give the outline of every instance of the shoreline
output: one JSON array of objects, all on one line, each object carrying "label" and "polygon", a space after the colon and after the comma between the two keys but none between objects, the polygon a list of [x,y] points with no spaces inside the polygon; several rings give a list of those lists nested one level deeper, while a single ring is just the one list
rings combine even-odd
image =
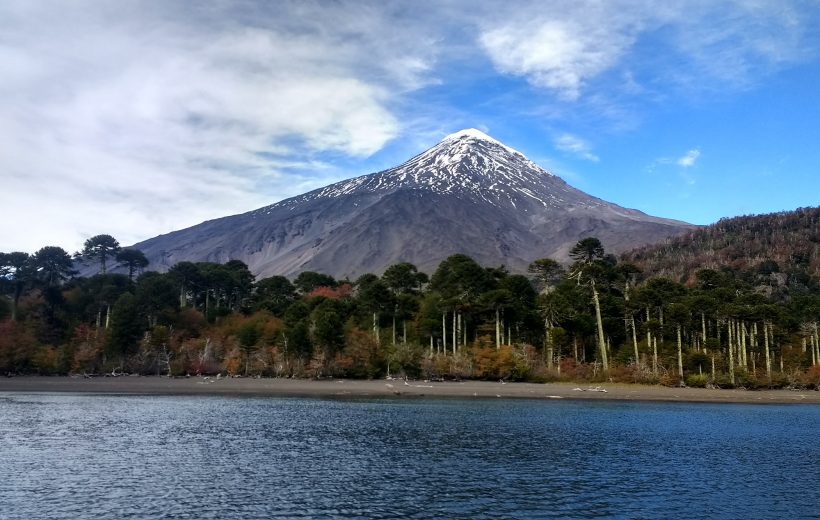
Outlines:
[{"label": "shoreline", "polygon": [[672,402],[695,403],[776,404],[820,404],[820,390],[763,390],[755,391],[732,389],[677,388],[633,384],[609,383],[584,384],[580,383],[506,383],[487,381],[436,382],[393,380],[367,380],[333,379],[316,380],[275,378],[222,378],[193,376],[180,378],[170,378],[162,376],[127,376],[86,378],[81,376],[17,376],[0,378],[0,393],[52,393],[132,395],[268,396],[273,397],[352,398],[494,398],[517,399]]}]

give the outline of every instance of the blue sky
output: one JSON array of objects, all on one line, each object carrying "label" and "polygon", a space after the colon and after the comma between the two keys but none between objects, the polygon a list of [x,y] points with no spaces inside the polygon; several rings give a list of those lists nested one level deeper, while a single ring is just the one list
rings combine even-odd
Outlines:
[{"label": "blue sky", "polygon": [[0,229],[0,251],[29,250],[56,244],[74,252],[90,236],[108,232],[127,244],[217,217],[243,212],[349,177],[397,165],[461,128],[476,127],[527,155],[532,160],[590,194],[659,216],[706,224],[728,216],[792,209],[820,203],[820,3],[813,1],[612,0],[323,2],[5,1],[0,6],[0,200],[6,222]]}]

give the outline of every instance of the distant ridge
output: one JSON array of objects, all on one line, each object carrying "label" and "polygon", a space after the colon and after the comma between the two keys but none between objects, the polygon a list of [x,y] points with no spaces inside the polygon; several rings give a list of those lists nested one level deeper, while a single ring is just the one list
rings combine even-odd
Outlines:
[{"label": "distant ridge", "polygon": [[257,276],[292,275],[309,269],[340,277],[355,277],[366,272],[380,273],[391,264],[404,261],[416,264],[422,270],[431,272],[441,260],[454,253],[465,253],[484,265],[505,265],[512,271],[524,271],[532,260],[544,257],[565,258],[570,247],[582,237],[598,236],[610,252],[619,252],[684,232],[694,227],[683,222],[654,217],[589,196],[533,163],[519,152],[476,129],[466,129],[446,136],[440,143],[394,168],[346,180],[240,215],[213,220],[136,244],[150,259],[152,269],[165,270],[179,261],[212,261],[243,260]]},{"label": "distant ridge", "polygon": [[785,273],[792,271],[805,272],[820,281],[820,206],[775,213],[724,218],[714,224],[697,229],[660,244],[645,246],[626,252],[623,258],[640,266],[647,275],[662,276],[684,282],[692,283],[696,271],[702,268],[719,269],[726,267],[737,270],[776,270]]}]

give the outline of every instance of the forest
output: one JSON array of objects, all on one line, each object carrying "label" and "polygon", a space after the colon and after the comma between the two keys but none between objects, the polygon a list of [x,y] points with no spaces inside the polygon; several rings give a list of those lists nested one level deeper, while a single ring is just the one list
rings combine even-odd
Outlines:
[{"label": "forest", "polygon": [[[235,259],[224,264],[179,262],[166,273],[147,271],[148,261],[139,250],[124,248],[109,234],[91,237],[74,257],[59,247],[47,246],[34,253],[0,252],[0,373],[82,376],[135,374],[173,376],[219,374],[239,377],[356,378],[410,377],[434,380],[467,378],[518,381],[606,381],[730,388],[820,388],[820,277],[818,273],[818,210],[799,210],[793,213],[723,221],[662,245],[636,250],[616,259],[592,236],[577,242],[566,265],[549,258],[534,261],[526,275],[507,272],[506,268],[482,266],[463,254],[450,255],[429,276],[407,263],[392,264],[381,276],[366,274],[355,280],[338,280],[318,272],[302,272],[293,280],[280,276],[256,279],[244,263]],[[777,218],[793,232],[779,234],[778,227],[755,221]],[[74,267],[83,261],[98,273],[81,278]]]}]

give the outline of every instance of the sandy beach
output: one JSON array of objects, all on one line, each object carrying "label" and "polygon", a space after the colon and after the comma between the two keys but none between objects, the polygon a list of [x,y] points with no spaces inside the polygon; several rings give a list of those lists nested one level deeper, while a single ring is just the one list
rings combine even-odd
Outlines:
[{"label": "sandy beach", "polygon": [[436,382],[393,380],[356,380],[336,379],[316,380],[195,377],[179,378],[132,376],[106,377],[31,377],[9,377],[0,379],[0,392],[154,395],[245,395],[250,396],[351,398],[360,397],[414,398],[498,398],[567,399],[630,401],[650,401],[773,404],[797,403],[802,404],[820,404],[820,392],[811,390],[768,390],[758,391],[688,388],[619,384],[601,384],[553,383],[543,384],[490,382],[486,381]]}]

